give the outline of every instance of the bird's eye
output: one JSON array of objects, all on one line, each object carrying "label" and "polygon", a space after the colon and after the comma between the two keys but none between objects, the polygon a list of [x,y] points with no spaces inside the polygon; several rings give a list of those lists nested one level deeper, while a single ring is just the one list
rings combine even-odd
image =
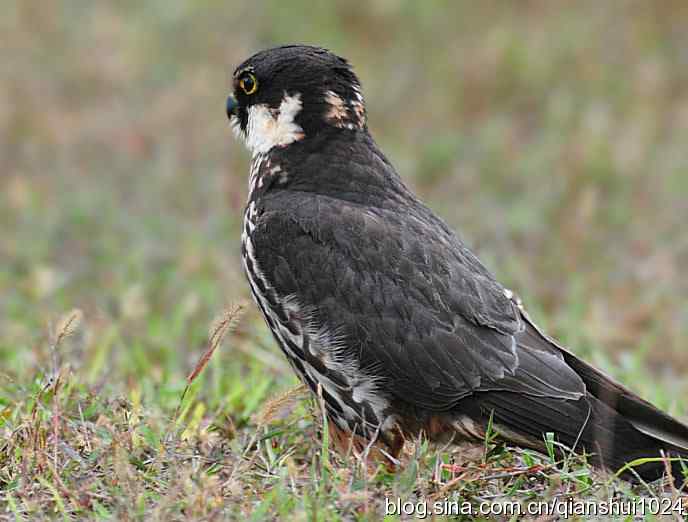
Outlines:
[{"label": "bird's eye", "polygon": [[251,73],[245,73],[239,81],[239,85],[246,95],[250,95],[256,92],[258,87],[258,83],[256,77]]}]

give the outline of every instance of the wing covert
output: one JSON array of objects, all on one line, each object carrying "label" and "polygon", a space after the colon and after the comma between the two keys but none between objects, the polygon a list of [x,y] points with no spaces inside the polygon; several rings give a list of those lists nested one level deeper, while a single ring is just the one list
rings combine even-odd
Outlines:
[{"label": "wing covert", "polygon": [[263,198],[253,238],[255,254],[262,273],[282,296],[294,296],[302,306],[312,310],[319,327],[343,333],[338,356],[356,358],[361,368],[381,375],[396,398],[433,411],[448,411],[461,399],[475,392],[500,390],[576,400],[586,392],[583,382],[564,360],[562,353],[522,319],[518,306],[475,257],[432,212],[421,206],[402,212],[395,209],[365,206],[319,194],[279,190]]}]

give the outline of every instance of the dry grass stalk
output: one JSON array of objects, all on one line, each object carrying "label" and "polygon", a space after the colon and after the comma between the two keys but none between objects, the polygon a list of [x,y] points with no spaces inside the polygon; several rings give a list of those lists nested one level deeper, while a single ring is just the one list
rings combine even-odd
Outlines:
[{"label": "dry grass stalk", "polygon": [[208,343],[206,350],[198,361],[191,373],[187,377],[187,382],[174,415],[174,419],[178,418],[180,409],[186,395],[190,386],[207,365],[216,349],[220,346],[226,335],[236,327],[244,309],[243,305],[239,304],[228,308],[213,321],[209,330]]},{"label": "dry grass stalk", "polygon": [[244,309],[243,305],[236,305],[226,310],[213,321],[209,330],[208,348],[197,363],[194,369],[186,379],[189,386],[206,366],[217,348],[222,342],[227,333],[235,328]]},{"label": "dry grass stalk", "polygon": [[61,373],[61,367],[58,349],[61,343],[67,338],[73,335],[80,326],[83,319],[83,312],[76,308],[62,315],[57,324],[54,330],[53,336],[53,340],[50,346],[52,367],[52,373],[49,377],[43,391],[53,388],[56,393],[60,381]]},{"label": "dry grass stalk", "polygon": [[39,422],[37,416],[37,410],[40,398],[42,394],[52,389],[53,393],[52,400],[52,423],[53,460],[54,466],[57,466],[60,429],[60,419],[61,415],[58,400],[58,391],[60,386],[62,374],[62,370],[58,354],[58,348],[65,339],[75,333],[81,324],[83,317],[83,312],[79,309],[75,308],[62,316],[58,322],[53,334],[53,340],[50,346],[51,356],[52,370],[44,386],[38,391],[34,405],[31,414],[32,420],[31,424],[34,430],[34,453],[37,451],[40,431],[38,430]]},{"label": "dry grass stalk", "polygon": [[55,350],[64,339],[74,334],[81,324],[83,317],[83,312],[79,309],[74,309],[63,315],[58,322],[55,331],[54,341],[52,346]]},{"label": "dry grass stalk", "polygon": [[286,410],[292,406],[295,402],[303,397],[307,389],[304,384],[300,384],[287,390],[283,393],[268,400],[258,413],[252,417],[252,421],[256,424],[258,429],[272,422]]}]

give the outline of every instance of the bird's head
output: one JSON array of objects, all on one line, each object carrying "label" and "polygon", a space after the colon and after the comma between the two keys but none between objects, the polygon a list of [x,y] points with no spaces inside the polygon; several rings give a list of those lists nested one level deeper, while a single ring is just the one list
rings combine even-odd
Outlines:
[{"label": "bird's head", "polygon": [[236,68],[233,77],[233,93],[227,100],[227,114],[234,131],[244,139],[252,153],[264,153],[275,147],[283,147],[330,129],[354,132],[366,129],[366,113],[358,79],[346,60],[322,48],[299,45],[292,45],[265,50],[253,55]]}]

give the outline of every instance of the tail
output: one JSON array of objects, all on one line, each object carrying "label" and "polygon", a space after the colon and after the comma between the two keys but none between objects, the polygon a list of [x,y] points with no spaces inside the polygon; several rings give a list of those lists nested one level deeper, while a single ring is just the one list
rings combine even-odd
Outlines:
[{"label": "tail", "polygon": [[[638,477],[645,481],[652,481],[660,478],[670,469],[675,485],[679,488],[684,487],[685,478],[683,468],[688,469],[688,449],[674,444],[638,429],[630,419],[593,395],[589,395],[586,399],[590,406],[590,419],[588,425],[581,433],[580,443],[585,450],[595,453],[594,461],[614,471],[625,469],[621,476],[632,481]],[[646,409],[636,406],[634,416],[639,414],[650,416],[655,415],[656,408]],[[627,465],[644,458],[661,459],[644,463],[631,468]],[[686,460],[683,464],[677,458]]]},{"label": "tail", "polygon": [[[678,488],[688,488],[682,467],[688,468],[688,448],[644,432],[637,428],[628,418],[592,394],[577,400],[554,399],[546,397],[528,396],[512,392],[486,392],[477,397],[482,418],[492,415],[495,428],[506,439],[518,445],[527,446],[541,451],[545,450],[544,437],[547,432],[553,432],[557,441],[576,452],[589,454],[591,464],[606,468],[614,473],[626,467],[620,477],[635,482],[638,478],[649,482],[660,478],[667,472],[667,465],[662,457],[686,459],[682,462],[668,460],[674,482]],[[644,463],[630,468],[625,465],[642,458],[656,458],[661,460]],[[652,407],[644,415],[651,416],[656,409]]]},{"label": "tail", "polygon": [[[528,326],[524,335],[528,335],[528,343],[535,346],[542,342],[560,352],[568,366],[581,378],[586,388],[586,395],[578,400],[557,399],[504,392],[487,392],[478,402],[483,414],[491,411],[507,431],[531,441],[541,440],[545,432],[554,432],[561,443],[576,450],[591,453],[593,462],[615,471],[638,459],[663,457],[680,458],[684,461],[670,461],[671,474],[677,486],[688,490],[688,476],[683,475],[688,466],[688,426],[660,410],[608,376],[579,358],[539,330],[525,313],[522,314]],[[668,470],[665,462],[649,462],[626,470],[622,477],[633,480],[639,477],[647,482],[659,478]],[[524,440],[516,440],[520,445]]]},{"label": "tail", "polygon": [[[613,446],[607,449],[607,457],[614,465],[625,464],[639,458],[659,456],[663,453],[672,458],[682,458],[685,462],[671,462],[672,475],[678,487],[688,489],[688,476],[684,476],[684,470],[688,470],[688,426],[671,417],[595,368],[575,356],[566,350],[562,350],[566,362],[581,376],[588,390],[595,415],[603,417],[599,422],[603,425],[604,416],[610,418],[606,423],[614,427]],[[642,465],[635,469],[641,478],[648,480],[658,479],[667,468],[662,462]]]}]

